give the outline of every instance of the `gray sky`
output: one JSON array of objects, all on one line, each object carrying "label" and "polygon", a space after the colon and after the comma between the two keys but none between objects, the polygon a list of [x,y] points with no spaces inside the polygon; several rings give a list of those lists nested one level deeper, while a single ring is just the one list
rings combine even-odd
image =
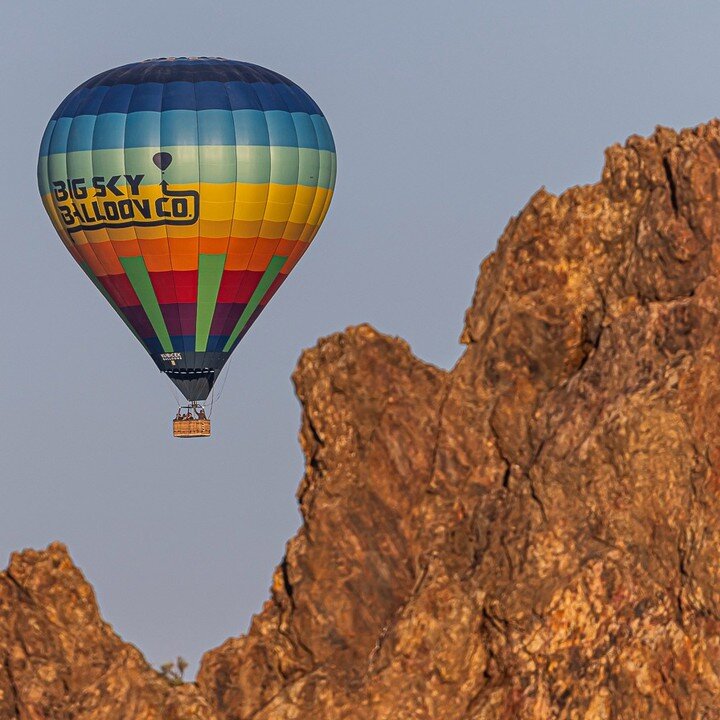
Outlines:
[{"label": "gray sky", "polygon": [[[272,571],[299,522],[294,493],[303,471],[296,437],[301,414],[289,378],[300,352],[322,336],[363,321],[408,339],[419,357],[449,368],[462,352],[457,341],[481,259],[490,252],[507,221],[543,183],[552,192],[599,179],[605,146],[660,124],[688,127],[718,114],[717,70],[720,65],[720,6],[715,2],[400,1],[168,0],[109,2],[27,0],[2,3],[0,37],[4,60],[0,76],[1,205],[5,250],[0,268],[0,333],[3,343],[0,432],[0,559],[17,549],[63,540],[95,588],[104,616],[125,639],[138,645],[155,665],[182,654],[195,666],[202,652],[245,630],[267,594]],[[168,424],[175,408],[170,385],[63,248],[40,204],[35,181],[36,155],[44,125],[61,99],[80,82],[105,69],[144,58],[173,55],[215,55],[251,61],[281,72],[305,88],[323,108],[336,138],[339,166],[335,200],[313,246],[236,351],[209,441],[173,441]]]}]

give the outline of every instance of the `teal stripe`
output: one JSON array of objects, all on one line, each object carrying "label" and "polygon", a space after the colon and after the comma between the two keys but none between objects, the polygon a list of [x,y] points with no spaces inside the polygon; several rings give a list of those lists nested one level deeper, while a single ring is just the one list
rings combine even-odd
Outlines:
[{"label": "teal stripe", "polygon": [[[203,182],[220,184],[234,182],[256,184],[271,182],[289,185],[298,184],[309,187],[332,188],[334,173],[322,171],[335,165],[335,153],[310,149],[273,146],[192,146],[169,146],[162,149],[173,155],[173,162],[165,172],[165,180],[171,184],[194,184],[198,182],[198,168]],[[39,158],[42,165],[47,160],[47,178],[44,171],[39,179],[41,194],[48,194],[51,180],[66,180],[68,167],[73,169],[73,177],[120,176],[117,187],[125,186],[124,174],[144,175],[143,184],[159,184],[162,178],[160,170],[152,162],[153,155],[159,150],[155,147],[121,149],[58,153]]]},{"label": "teal stripe", "polygon": [[160,342],[164,352],[173,352],[173,346],[144,261],[143,257],[120,257],[120,261],[137,296]]},{"label": "teal stripe", "polygon": [[268,290],[276,278],[288,257],[274,256],[271,260],[266,269],[234,329],[223,349],[224,352],[229,352],[238,337],[245,327],[250,318],[257,308]]},{"label": "teal stripe", "polygon": [[52,119],[48,124],[43,135],[41,142],[40,151],[39,153],[41,157],[48,155],[50,151],[50,143],[53,132],[57,121]]},{"label": "teal stripe", "polygon": [[195,352],[205,352],[210,331],[225,263],[226,254],[199,254],[198,291],[195,341]]},{"label": "teal stripe", "polygon": [[139,111],[127,113],[116,112],[65,117],[52,122],[46,131],[46,138],[41,145],[41,154],[71,151],[136,148],[156,145],[162,136],[164,145],[181,145],[197,142],[209,145],[276,145],[335,151],[334,143],[326,120],[322,115],[276,110],[263,111],[251,109],[235,110],[210,109],[197,111],[193,110]]},{"label": "teal stripe", "polygon": [[41,196],[44,196],[49,190],[48,165],[48,160],[47,156],[43,156],[41,155],[38,160],[37,175],[38,188]]},{"label": "teal stripe", "polygon": [[[270,146],[270,166],[269,164],[270,176],[269,181],[273,183],[284,184],[295,184],[300,175],[299,149],[280,148],[276,146]],[[315,188],[317,185],[317,179],[312,184]],[[317,155],[316,150],[313,154]]]}]

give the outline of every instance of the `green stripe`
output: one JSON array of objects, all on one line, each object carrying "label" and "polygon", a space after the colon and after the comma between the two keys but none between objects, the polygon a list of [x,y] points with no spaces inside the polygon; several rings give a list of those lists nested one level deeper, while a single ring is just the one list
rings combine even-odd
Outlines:
[{"label": "green stripe", "polygon": [[215,309],[226,256],[225,254],[200,254],[199,259],[197,308],[196,323],[195,352],[205,352]]},{"label": "green stripe", "polygon": [[[335,164],[335,152],[323,150],[277,146],[169,146],[162,149],[173,155],[173,161],[164,174],[164,179],[171,184],[196,184],[200,178],[203,182],[220,184],[237,182],[255,184],[270,182],[289,185],[299,184],[304,186],[329,188],[332,175],[325,170]],[[160,184],[161,172],[151,161],[158,148],[127,148],[61,153],[48,156],[46,166],[44,159],[39,165],[39,182],[41,194],[45,195],[50,191],[49,180],[63,180],[68,177],[89,179],[95,176],[111,177],[121,175],[116,187],[124,187],[125,181],[124,174],[144,174],[143,185]]]},{"label": "green stripe", "polygon": [[160,342],[164,352],[173,352],[172,343],[143,258],[139,257],[121,257],[120,261],[137,296]]},{"label": "green stripe", "polygon": [[136,338],[145,346],[145,342],[137,333],[134,327],[129,322],[120,308],[108,292],[104,286],[91,270],[86,262],[81,263],[81,267],[96,287],[110,304]]},{"label": "green stripe", "polygon": [[224,352],[229,352],[235,342],[271,285],[276,278],[288,257],[274,256],[268,265],[239,320],[223,349]]}]

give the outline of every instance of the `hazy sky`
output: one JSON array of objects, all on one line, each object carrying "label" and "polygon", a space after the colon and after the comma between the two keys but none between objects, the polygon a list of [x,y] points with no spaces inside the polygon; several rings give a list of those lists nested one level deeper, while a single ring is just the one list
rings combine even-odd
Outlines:
[{"label": "hazy sky", "polygon": [[[304,465],[296,438],[301,414],[289,378],[300,352],[319,337],[367,320],[384,332],[404,336],[421,358],[449,368],[462,352],[457,340],[481,259],[490,252],[507,221],[542,184],[553,192],[599,179],[605,146],[660,124],[687,127],[719,114],[720,6],[717,2],[399,1],[213,0],[94,1],[25,0],[3,3],[0,12],[0,110],[2,243],[0,333],[2,338],[0,448],[0,566],[12,550],[62,540],[94,586],[105,618],[156,665],[181,654],[195,665],[203,651],[244,630],[268,593],[271,575],[299,521],[294,495]],[[236,351],[208,441],[172,440],[169,423],[175,409],[171,386],[66,252],[44,212],[35,189],[36,156],[44,125],[62,98],[82,81],[106,68],[154,56],[209,55],[247,60],[277,70],[305,88],[323,108],[335,135],[339,164],[335,200],[315,243]]]}]

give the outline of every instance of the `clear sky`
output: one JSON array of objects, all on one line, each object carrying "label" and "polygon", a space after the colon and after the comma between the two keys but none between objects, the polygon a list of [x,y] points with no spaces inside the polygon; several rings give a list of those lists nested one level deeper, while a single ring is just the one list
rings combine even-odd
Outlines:
[{"label": "clear sky", "polygon": [[[304,466],[296,438],[301,414],[289,378],[300,352],[319,337],[367,320],[384,332],[406,337],[419,357],[449,368],[462,352],[457,340],[481,259],[490,252],[507,221],[542,184],[554,192],[599,179],[605,146],[660,124],[688,127],[719,114],[720,6],[717,2],[463,1],[164,0],[142,1],[27,0],[3,3],[0,13],[0,139],[3,162],[0,198],[4,250],[0,267],[0,398],[0,557],[3,563],[12,550],[63,540],[95,588],[105,618],[156,665],[181,654],[195,666],[202,652],[243,631],[268,594],[271,575],[299,521],[294,494]],[[176,409],[169,383],[71,259],[54,232],[38,198],[35,177],[37,151],[44,126],[61,99],[80,82],[105,69],[148,57],[207,54],[246,60],[277,70],[305,88],[323,108],[335,135],[339,164],[335,200],[314,245],[234,354],[223,396],[213,415],[213,438],[205,441],[172,440],[169,422]]]}]

